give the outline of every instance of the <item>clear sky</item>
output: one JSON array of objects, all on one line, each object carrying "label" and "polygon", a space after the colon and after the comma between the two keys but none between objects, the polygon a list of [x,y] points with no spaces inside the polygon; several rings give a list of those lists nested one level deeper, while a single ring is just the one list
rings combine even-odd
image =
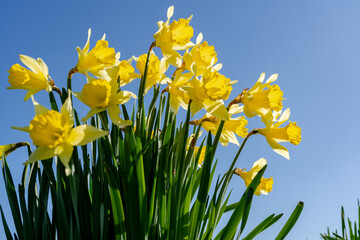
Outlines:
[{"label": "clear sky", "polygon": [[[67,73],[77,62],[76,46],[84,47],[88,28],[92,28],[91,46],[106,33],[110,46],[121,52],[121,60],[145,53],[153,40],[152,36],[158,28],[155,22],[166,19],[167,7],[175,5],[174,19],[185,18],[193,14],[192,24],[196,36],[201,31],[206,41],[215,46],[219,61],[224,64],[221,73],[233,80],[238,80],[231,97],[235,97],[241,90],[252,86],[263,71],[268,75],[279,73],[278,83],[285,94],[284,108],[291,107],[291,121],[296,121],[302,128],[302,142],[297,146],[286,144],[290,152],[291,160],[286,160],[272,151],[262,136],[251,136],[236,167],[251,168],[253,162],[264,156],[269,161],[265,177],[274,176],[273,191],[267,196],[255,197],[249,219],[248,230],[272,213],[284,213],[283,219],[264,233],[259,239],[273,239],[299,200],[305,203],[304,211],[287,239],[318,239],[329,225],[331,229],[340,228],[340,208],[343,204],[346,212],[353,220],[357,216],[356,201],[360,195],[359,180],[360,159],[359,155],[360,83],[360,2],[355,0],[283,1],[278,0],[234,1],[108,1],[30,1],[0,1],[1,56],[0,61],[0,106],[1,112],[0,145],[20,141],[30,141],[27,134],[10,129],[10,126],[26,126],[33,117],[33,107],[31,101],[23,102],[25,92],[21,90],[7,90],[7,72],[13,64],[20,63],[18,55],[23,54],[42,58],[49,67],[50,75],[58,86],[65,86]],[[23,163],[26,159],[26,148],[11,154],[8,158],[16,183],[20,181]],[[219,173],[226,171],[237,149],[235,145],[218,149]],[[239,178],[232,181],[233,194],[230,201],[235,202],[240,198],[244,190],[244,182]],[[10,212],[1,175],[0,182],[0,202],[9,220]],[[37,101],[47,105],[47,92],[36,94]],[[260,121],[250,119],[252,128],[262,126]],[[74,85],[79,89],[84,80],[79,80],[79,85]],[[0,226],[0,239],[5,235]]]}]

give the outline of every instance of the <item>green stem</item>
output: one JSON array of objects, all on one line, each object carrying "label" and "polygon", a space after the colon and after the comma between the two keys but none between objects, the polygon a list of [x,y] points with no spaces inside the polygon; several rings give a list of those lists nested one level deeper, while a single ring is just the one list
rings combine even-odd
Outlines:
[{"label": "green stem", "polygon": [[233,161],[229,169],[229,173],[233,169],[238,158],[249,137],[253,135],[258,133],[258,131],[259,130],[255,129],[248,133],[248,134],[243,141]]},{"label": "green stem", "polygon": [[150,46],[148,52],[145,66],[144,73],[144,74],[141,79],[138,95],[139,99],[138,104],[138,112],[139,112],[143,104],[143,100],[145,88],[145,85],[147,76],[149,61],[150,57],[150,53],[153,48],[154,46],[155,48],[155,42],[153,42]]}]

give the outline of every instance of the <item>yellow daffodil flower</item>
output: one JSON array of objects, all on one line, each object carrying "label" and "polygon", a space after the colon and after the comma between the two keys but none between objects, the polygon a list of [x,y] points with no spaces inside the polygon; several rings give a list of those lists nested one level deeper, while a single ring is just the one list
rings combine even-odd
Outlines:
[{"label": "yellow daffodil flower", "polygon": [[[222,132],[220,136],[220,142],[223,146],[227,146],[229,142],[233,143],[239,146],[240,145],[235,135],[235,134],[243,138],[247,136],[247,128],[245,128],[248,122],[243,115],[235,118],[231,118],[227,121],[225,121],[224,126]],[[211,131],[212,135],[216,135],[218,128],[220,124],[220,119],[214,117],[207,113],[204,117],[200,119],[195,121],[195,124],[202,122],[202,126],[207,132]],[[232,105],[228,112],[230,117],[235,114],[242,112],[242,108],[238,105]]]},{"label": "yellow daffodil flower", "polygon": [[301,140],[301,129],[296,122],[291,122],[285,127],[279,127],[290,118],[290,109],[288,108],[280,115],[280,112],[273,112],[275,120],[280,116],[279,118],[276,123],[272,122],[271,123],[267,123],[266,128],[262,129],[257,129],[258,133],[264,136],[269,144],[276,153],[288,159],[290,159],[288,150],[283,146],[278,143],[281,142],[290,142],[291,144],[298,145]]},{"label": "yellow daffodil flower", "polygon": [[[167,63],[164,58],[160,61],[153,51],[151,51],[150,54],[146,79],[145,88],[145,93],[147,93],[150,88],[154,86],[156,84],[164,84],[169,82],[171,80],[164,74],[167,70],[169,65]],[[142,77],[145,73],[145,68],[146,64],[147,54],[144,54],[135,59],[137,62],[136,67],[139,71]]]},{"label": "yellow daffodil flower", "polygon": [[203,74],[202,79],[204,83],[204,87],[206,91],[207,96],[212,100],[221,100],[219,99],[225,100],[228,98],[232,90],[232,89],[231,85],[235,83],[236,83],[236,81],[232,81],[228,78],[211,68],[207,68],[209,69]]},{"label": "yellow daffodil flower", "polygon": [[170,101],[170,106],[172,110],[176,115],[180,106],[182,106],[186,110],[189,102],[189,97],[185,91],[180,88],[187,85],[186,84],[190,81],[193,76],[193,74],[192,73],[188,73],[182,74],[179,70],[175,75],[175,76],[174,80],[169,83],[166,89],[169,93]]},{"label": "yellow daffodil flower", "polygon": [[73,146],[77,146],[84,145],[108,134],[108,131],[101,130],[89,125],[81,125],[73,128],[74,125],[73,112],[71,105],[71,97],[68,97],[61,108],[60,112],[50,110],[33,100],[35,111],[35,116],[28,127],[14,127],[12,128],[24,131],[29,133],[34,145],[38,147],[30,156],[28,161],[24,164],[29,164],[41,160],[49,159],[57,155],[65,167],[69,170],[69,162],[73,152]]},{"label": "yellow daffodil flower", "polygon": [[273,82],[277,80],[278,74],[274,74],[269,77],[265,83],[263,83],[265,77],[265,73],[262,73],[256,83],[252,88],[248,90],[244,90],[242,94],[241,101],[244,105],[244,112],[247,117],[252,117],[258,115],[265,121],[272,121],[272,110],[276,111],[280,111],[282,108],[283,93],[278,85],[269,85]]},{"label": "yellow daffodil flower", "polygon": [[[198,160],[198,167],[201,168],[205,158],[206,147],[202,147]],[[198,152],[200,149],[201,148],[196,146],[194,150],[194,156],[197,156]]]},{"label": "yellow daffodil flower", "polygon": [[[257,174],[267,163],[266,159],[262,158],[261,158],[253,164],[253,166],[251,170],[247,172],[243,171],[247,169],[243,169],[237,168],[234,173],[239,176],[244,180],[246,187],[248,187]],[[273,177],[267,178],[262,177],[260,183],[254,193],[254,194],[258,196],[261,194],[266,195],[270,192],[271,192],[273,183]]]},{"label": "yellow daffodil flower", "polygon": [[101,40],[98,40],[95,47],[89,51],[91,30],[90,28],[88,31],[88,38],[86,44],[82,50],[79,46],[76,48],[78,52],[79,58],[78,62],[75,68],[74,67],[74,72],[79,72],[84,74],[91,73],[98,77],[100,71],[104,70],[109,67],[115,65],[117,61],[120,57],[120,53],[115,54],[115,48],[108,48],[108,43],[105,39],[105,33]]},{"label": "yellow daffodil flower", "polygon": [[[198,163],[198,167],[201,168],[205,158],[205,155],[206,147],[202,147],[201,150],[201,152],[199,154]],[[195,145],[195,141],[194,140],[195,134],[191,134],[188,139],[187,142],[187,152],[191,145],[191,144]],[[196,157],[200,148],[200,147],[195,146],[194,149],[193,156]],[[202,131],[200,131],[199,136],[200,137],[202,133]]]},{"label": "yellow daffodil flower", "polygon": [[187,50],[183,57],[183,60],[185,64],[185,69],[191,71],[195,70],[197,72],[192,72],[197,76],[201,76],[208,68],[213,66],[217,61],[217,54],[215,50],[214,46],[209,46],[207,42],[205,41],[201,43],[202,39],[202,35],[201,32],[197,38],[197,40],[196,45],[189,51]]},{"label": "yellow daffodil flower", "polygon": [[195,77],[185,86],[181,87],[182,90],[184,90],[192,101],[190,106],[190,110],[192,115],[193,116],[203,108],[211,115],[218,118],[222,120],[229,120],[229,116],[225,106],[222,100],[218,100],[214,101],[207,95],[205,86],[204,82],[196,77]]},{"label": "yellow daffodil flower", "polygon": [[129,101],[131,97],[136,98],[136,95],[131,92],[127,91],[118,91],[119,88],[117,82],[117,74],[118,66],[114,66],[115,71],[109,71],[110,76],[110,80],[102,79],[98,79],[92,78],[88,75],[88,83],[84,85],[82,91],[73,93],[79,100],[91,108],[91,109],[84,118],[81,119],[81,121],[85,121],[94,115],[103,111],[108,110],[109,117],[113,123],[119,126],[128,126],[133,124],[130,120],[124,120],[119,117],[119,115],[121,112],[118,105],[123,104]]},{"label": "yellow daffodil flower", "polygon": [[169,23],[174,11],[174,7],[172,6],[168,8],[167,14],[167,18],[168,18],[166,22],[160,21],[158,22],[159,30],[154,34],[155,44],[158,47],[160,47],[164,57],[169,63],[177,67],[180,67],[182,63],[182,58],[180,54],[175,50],[184,50],[194,45],[190,40],[193,35],[193,28],[189,24],[192,18],[192,14],[189,18],[185,19],[182,18],[177,21],[173,21],[171,24]]},{"label": "yellow daffodil flower", "polygon": [[30,144],[26,142],[19,142],[17,143],[4,145],[0,145],[0,161],[5,155],[5,157],[10,153],[17,149],[18,148],[22,146],[26,146]]},{"label": "yellow daffodil flower", "polygon": [[134,67],[131,65],[133,58],[128,59],[130,60],[123,60],[119,63],[118,67],[119,67],[118,75],[120,82],[120,87],[122,87],[128,84],[133,81],[133,80],[141,77],[140,74],[136,73]]},{"label": "yellow daffodil flower", "polygon": [[49,81],[49,74],[47,66],[41,58],[35,59],[24,55],[20,55],[20,59],[22,63],[30,69],[30,70],[27,69],[18,64],[13,65],[8,72],[9,72],[8,80],[11,86],[6,89],[21,89],[28,90],[24,98],[25,102],[34,94],[42,90],[47,90],[45,91],[49,92],[53,89]]}]

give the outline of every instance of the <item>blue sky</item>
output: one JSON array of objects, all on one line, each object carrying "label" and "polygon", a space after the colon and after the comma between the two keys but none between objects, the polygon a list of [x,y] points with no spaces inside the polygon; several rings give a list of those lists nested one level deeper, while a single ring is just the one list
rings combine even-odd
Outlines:
[{"label": "blue sky", "polygon": [[[234,87],[232,98],[243,89],[252,86],[263,71],[268,75],[279,73],[278,83],[285,94],[284,108],[291,107],[291,121],[296,121],[302,128],[303,139],[299,146],[286,145],[290,151],[291,161],[286,160],[273,152],[262,136],[252,136],[246,146],[236,167],[250,169],[254,161],[265,156],[269,165],[264,177],[274,176],[273,191],[267,196],[255,197],[249,219],[249,230],[271,213],[284,213],[284,218],[265,233],[258,239],[271,239],[276,235],[299,200],[305,203],[304,211],[287,239],[320,239],[319,234],[325,231],[327,226],[333,229],[340,227],[340,206],[344,205],[346,213],[354,220],[356,216],[356,201],[360,194],[358,172],[360,168],[359,145],[360,94],[358,93],[360,85],[360,1],[319,0],[287,1],[274,0],[240,1],[185,1],[130,1],[76,2],[64,1],[60,3],[53,1],[18,2],[2,1],[0,5],[1,56],[0,61],[0,109],[2,109],[0,145],[20,141],[31,141],[25,133],[10,130],[10,126],[26,126],[33,117],[33,103],[23,101],[25,91],[7,90],[7,72],[11,65],[19,62],[18,54],[42,58],[49,67],[51,77],[58,86],[66,86],[66,74],[77,62],[76,46],[84,47],[88,28],[92,28],[91,46],[106,33],[110,46],[121,52],[121,60],[145,53],[153,40],[152,36],[158,28],[155,22],[166,19],[167,7],[175,5],[174,19],[185,18],[193,14],[192,25],[196,36],[201,31],[206,41],[215,46],[219,61],[224,64],[221,73],[238,82]],[[19,182],[22,170],[21,163],[26,160],[26,152],[24,148],[7,157],[13,173]],[[236,145],[230,145],[226,148],[219,148],[218,155],[220,164],[219,173],[226,171],[237,149]],[[231,201],[239,199],[244,189],[242,179],[234,179],[231,186],[233,190]],[[0,181],[0,203],[9,217],[10,213],[1,176]],[[42,104],[47,105],[47,93],[38,93],[35,98]],[[260,121],[251,119],[250,127],[262,126]],[[80,88],[84,80],[79,77],[74,87]],[[1,226],[0,239],[4,233]]]}]

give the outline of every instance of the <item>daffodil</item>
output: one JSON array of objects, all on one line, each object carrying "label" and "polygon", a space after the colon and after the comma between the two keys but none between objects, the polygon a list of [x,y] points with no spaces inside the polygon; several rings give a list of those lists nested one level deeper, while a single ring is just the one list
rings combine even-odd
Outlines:
[{"label": "daffodil", "polygon": [[205,85],[203,81],[195,76],[186,86],[180,88],[185,91],[188,95],[191,100],[190,110],[192,115],[193,116],[203,108],[211,115],[218,118],[222,120],[229,120],[228,112],[227,111],[222,100],[218,100],[214,101],[210,99],[210,98],[207,94],[207,90],[204,85]]},{"label": "daffodil", "polygon": [[[238,168],[235,170],[235,174],[239,176],[244,180],[246,187],[248,187],[257,174],[267,163],[266,159],[262,158],[261,158],[253,164],[253,166],[251,170],[247,172],[243,171],[247,169],[242,169]],[[271,192],[273,183],[273,177],[267,178],[262,177],[260,183],[254,193],[254,194],[258,196],[261,194],[266,195],[270,192]]]},{"label": "daffodil", "polygon": [[130,60],[123,60],[119,63],[118,68],[119,66],[118,75],[120,83],[119,82],[121,88],[122,87],[133,81],[133,80],[141,77],[140,74],[136,73],[134,67],[131,65],[133,58],[128,59]]},{"label": "daffodil", "polygon": [[252,117],[258,115],[262,117],[263,121],[272,121],[272,110],[276,111],[280,111],[282,108],[283,93],[278,85],[269,85],[277,80],[278,74],[274,74],[269,77],[265,83],[263,83],[265,77],[265,73],[262,73],[256,83],[252,88],[248,90],[244,90],[241,97],[241,101],[244,105],[244,112],[247,117]]},{"label": "daffodil", "polygon": [[[206,147],[203,147],[202,146],[201,151],[199,154],[200,147],[196,146],[194,147],[194,151],[193,153],[195,158],[199,153],[198,162],[198,167],[201,168],[205,158],[205,155]],[[194,137],[195,139],[195,134],[191,134],[189,138],[188,137],[187,146],[187,151],[190,148],[191,144],[195,144]],[[202,131],[200,131],[199,136],[200,137],[202,133]]]},{"label": "daffodil", "polygon": [[3,156],[7,156],[8,154],[12,152],[18,148],[22,146],[26,146],[30,144],[26,142],[19,142],[17,143],[4,145],[0,145],[0,160],[1,160]]},{"label": "daffodil", "polygon": [[47,66],[41,58],[35,59],[24,55],[20,55],[20,59],[22,63],[30,69],[30,70],[27,69],[18,64],[13,65],[8,72],[9,72],[8,80],[11,86],[6,89],[21,89],[28,90],[24,98],[25,102],[34,94],[42,90],[47,90],[45,91],[49,92],[53,89],[49,81],[49,74]]},{"label": "daffodil", "polygon": [[[145,87],[145,94],[152,87],[156,84],[163,84],[167,83],[171,80],[170,79],[166,77],[165,73],[167,70],[169,65],[167,63],[164,58],[160,60],[159,59],[152,50],[150,53],[147,72]],[[142,77],[145,73],[145,68],[146,64],[147,54],[144,54],[135,59],[137,62],[136,67],[139,71]]]},{"label": "daffodil", "polygon": [[73,128],[74,125],[73,112],[71,105],[71,97],[68,97],[61,108],[60,112],[50,110],[33,100],[35,111],[35,117],[30,121],[30,125],[27,127],[12,127],[15,129],[21,130],[29,133],[34,145],[37,146],[36,150],[32,152],[28,161],[24,164],[29,164],[37,161],[51,158],[57,155],[64,166],[69,170],[69,162],[73,152],[73,146],[84,145],[108,134],[108,131],[101,130],[89,125],[81,125]]},{"label": "daffodil", "polygon": [[[237,135],[243,138],[247,136],[247,130],[246,126],[248,122],[244,116],[239,116],[235,118],[231,118],[227,121],[225,121],[223,129],[220,136],[220,142],[223,146],[227,146],[229,142],[233,143],[237,145],[240,145],[235,135]],[[219,126],[221,121],[218,118],[214,117],[207,113],[204,117],[200,119],[195,121],[195,124],[199,124],[201,122],[204,129],[209,132],[210,130],[213,135],[216,135]],[[235,114],[242,112],[242,108],[238,105],[233,105],[229,110],[229,117]]]},{"label": "daffodil", "polygon": [[236,81],[232,81],[228,78],[221,74],[217,71],[211,68],[207,68],[209,69],[203,74],[202,79],[204,83],[204,87],[206,91],[207,96],[212,100],[221,100],[219,99],[225,100],[228,98],[232,90],[231,84],[232,85],[237,82]]},{"label": "daffodil", "polygon": [[274,119],[280,118],[275,122],[267,123],[266,128],[261,129],[257,129],[257,132],[265,137],[268,143],[276,153],[288,159],[290,159],[288,150],[283,146],[278,143],[281,142],[289,142],[294,145],[298,145],[301,140],[301,128],[294,122],[289,121],[288,125],[284,127],[279,127],[290,118],[290,110],[288,107],[282,114],[279,112],[274,112]]},{"label": "daffodil", "polygon": [[207,69],[212,66],[217,62],[217,54],[215,50],[214,46],[211,46],[205,41],[201,43],[202,39],[202,35],[201,32],[197,38],[196,45],[192,47],[190,51],[187,50],[183,57],[183,60],[185,64],[185,69],[191,71],[197,76],[201,76],[206,70]]},{"label": "daffodil", "polygon": [[[121,112],[118,105],[123,104],[129,101],[131,97],[136,98],[136,95],[131,92],[127,91],[118,91],[118,83],[117,85],[116,71],[109,71],[110,75],[110,80],[102,79],[98,79],[92,78],[88,75],[88,83],[85,84],[81,92],[74,92],[73,94],[82,102],[91,108],[91,109],[84,118],[80,120],[85,121],[94,115],[103,111],[107,110],[110,118],[113,123],[119,126],[128,126],[133,124],[130,120],[124,120],[119,117],[119,115]],[[111,75],[113,72],[115,75]]]},{"label": "daffodil", "polygon": [[167,22],[160,21],[158,22],[159,30],[154,34],[155,44],[158,47],[160,47],[164,57],[169,63],[177,67],[180,67],[182,63],[182,58],[180,54],[175,51],[180,50],[184,50],[194,45],[190,40],[193,35],[193,28],[189,24],[192,18],[192,14],[189,18],[185,19],[182,18],[177,21],[173,21],[170,25],[170,19],[172,16],[174,11],[174,7],[172,6],[168,8],[167,15]]},{"label": "daffodil", "polygon": [[180,106],[182,106],[186,110],[189,102],[189,97],[185,91],[180,88],[187,85],[186,84],[190,81],[193,76],[193,74],[188,72],[189,73],[182,74],[180,71],[175,74],[175,76],[174,80],[169,83],[166,89],[169,93],[170,101],[170,106],[172,110],[176,115]]},{"label": "daffodil", "polygon": [[88,38],[86,43],[83,49],[79,47],[76,48],[79,56],[79,59],[77,64],[73,71],[75,72],[79,72],[84,74],[91,73],[98,77],[101,71],[116,64],[117,61],[120,57],[120,53],[115,53],[115,48],[108,48],[108,43],[105,39],[105,33],[100,41],[98,40],[95,47],[89,51],[91,30],[90,28],[88,31]]}]

